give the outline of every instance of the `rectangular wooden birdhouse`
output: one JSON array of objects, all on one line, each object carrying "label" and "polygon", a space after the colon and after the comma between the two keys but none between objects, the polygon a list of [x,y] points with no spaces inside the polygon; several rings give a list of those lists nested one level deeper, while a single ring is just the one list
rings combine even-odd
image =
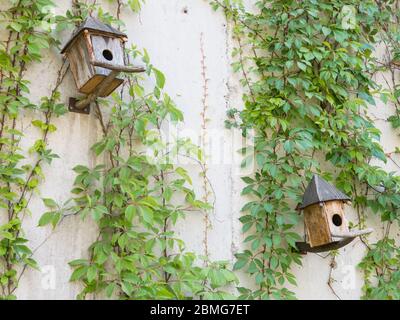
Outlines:
[{"label": "rectangular wooden birdhouse", "polygon": [[[104,79],[104,78],[110,74],[111,70],[106,68],[94,65],[94,62],[114,65],[124,67],[123,43],[127,37],[125,34],[114,28],[101,22],[93,17],[88,17],[78,28],[62,50],[61,53],[65,54],[69,61],[71,70],[77,87],[80,92],[86,94],[92,93]],[[102,92],[99,92],[99,96],[106,97],[116,89],[124,80],[115,77]]]},{"label": "rectangular wooden birdhouse", "polygon": [[145,67],[133,67],[125,65],[124,56],[124,48],[123,43],[127,40],[127,36],[123,33],[109,25],[102,22],[92,17],[88,17],[77,29],[71,38],[64,47],[61,52],[67,57],[78,91],[88,96],[85,99],[78,101],[74,98],[70,98],[69,110],[74,112],[85,113],[90,113],[90,103],[98,97],[105,97],[109,95],[122,84],[123,80],[117,77],[122,72],[128,73],[141,72],[145,71]]},{"label": "rectangular wooden birdhouse", "polygon": [[314,175],[303,196],[303,200],[298,209],[303,211],[307,243],[298,243],[298,246],[304,251],[313,251],[317,252],[337,249],[352,241],[356,237],[373,231],[370,229],[353,231],[349,231],[348,222],[345,217],[344,206],[346,202],[350,201],[350,198],[333,186],[317,175]]}]

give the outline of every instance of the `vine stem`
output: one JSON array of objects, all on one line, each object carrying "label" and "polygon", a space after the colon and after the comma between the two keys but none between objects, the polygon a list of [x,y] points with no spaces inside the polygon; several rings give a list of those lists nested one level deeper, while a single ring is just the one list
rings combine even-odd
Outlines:
[{"label": "vine stem", "polygon": [[[29,38],[20,35],[33,34],[34,32],[29,28],[20,32],[9,31],[8,39],[5,46],[7,54],[9,54],[11,63],[14,70],[10,71],[9,78],[15,81],[14,87],[8,86],[7,95],[15,99],[11,101],[18,101],[21,96],[21,88],[20,84],[27,69],[27,62],[34,59],[28,55],[28,44]],[[22,224],[32,197],[26,197],[30,183],[36,173],[36,169],[40,166],[41,158],[39,157],[24,181],[24,183],[18,185],[19,193],[15,200],[8,200],[8,222],[17,221]],[[2,285],[2,293],[10,296],[14,293],[18,286],[21,278],[27,269],[28,263],[17,253],[12,254],[8,246],[5,256],[5,260],[6,270],[13,271],[16,265],[20,263],[22,267],[14,280],[8,279],[6,291]],[[16,138],[15,130],[18,116],[14,116],[8,113],[7,108],[10,99],[3,108],[0,132],[0,136],[2,139],[7,120],[6,114],[11,122],[11,129],[9,147],[8,154],[12,155],[18,150],[20,139]],[[52,111],[50,107],[44,112],[46,129],[42,133],[42,140],[44,145],[46,145]],[[24,14],[24,8],[19,0],[11,10],[12,14],[12,21],[16,20]],[[51,93],[51,97],[48,104],[50,105],[54,103],[54,97],[66,71],[61,77],[61,66],[55,88]],[[23,228],[19,227],[12,230],[12,235],[16,240],[20,235]],[[15,42],[15,46],[19,45],[19,49],[14,52],[10,52],[10,45],[11,41]],[[32,20],[41,19],[36,11],[32,10]],[[6,185],[11,191],[13,181],[7,180]],[[1,74],[1,86],[5,75],[2,69]],[[3,151],[4,144],[0,143],[0,151]],[[31,252],[29,258],[32,258],[34,252]],[[16,93],[11,93],[12,89]],[[43,32],[42,35],[47,35]]]},{"label": "vine stem", "polygon": [[335,280],[333,277],[332,272],[333,274],[333,270],[336,266],[336,256],[334,255],[332,255],[331,260],[329,266],[329,274],[327,284],[332,292],[336,297],[338,300],[342,300],[333,287],[333,283]]},{"label": "vine stem", "polygon": [[[201,103],[202,105],[202,112],[200,113],[201,121],[201,147],[203,150],[207,150],[207,124],[209,120],[207,117],[208,103],[208,87],[209,79],[207,78],[207,74],[206,57],[204,49],[204,35],[202,32],[200,35],[201,72],[201,76],[203,81],[203,94]],[[208,169],[207,162],[207,154],[204,154],[201,169],[202,169],[201,174],[203,182],[203,201],[207,203],[209,202],[209,196],[210,192],[209,187],[209,181],[207,178]],[[206,257],[205,264],[207,267],[208,263],[209,252],[208,243],[208,237],[210,225],[209,213],[206,210],[204,213],[204,236],[203,240],[204,248],[204,256]]]}]

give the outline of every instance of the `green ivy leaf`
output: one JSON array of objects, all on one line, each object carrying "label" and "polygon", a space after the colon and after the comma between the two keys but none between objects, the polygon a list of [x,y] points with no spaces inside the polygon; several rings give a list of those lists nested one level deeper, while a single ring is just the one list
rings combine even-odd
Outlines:
[{"label": "green ivy leaf", "polygon": [[159,70],[153,67],[153,71],[156,78],[156,83],[158,88],[163,89],[165,84],[165,77],[163,73]]},{"label": "green ivy leaf", "polygon": [[38,223],[38,226],[44,226],[48,224],[53,221],[54,213],[52,212],[45,212],[41,217]]},{"label": "green ivy leaf", "polygon": [[136,213],[136,207],[134,205],[130,205],[126,208],[125,212],[125,216],[128,221],[132,221],[132,220]]}]

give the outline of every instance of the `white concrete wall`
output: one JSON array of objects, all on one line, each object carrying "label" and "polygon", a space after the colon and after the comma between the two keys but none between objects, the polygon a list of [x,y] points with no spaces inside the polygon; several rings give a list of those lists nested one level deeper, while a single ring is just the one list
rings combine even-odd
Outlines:
[{"label": "white concrete wall", "polygon": [[[242,248],[242,238],[239,212],[245,201],[240,195],[242,187],[238,161],[232,161],[233,150],[238,149],[238,145],[233,145],[232,132],[224,129],[225,111],[233,107],[241,108],[241,90],[237,76],[232,73],[230,50],[236,45],[231,39],[229,27],[222,13],[212,11],[207,0],[147,0],[139,16],[125,10],[121,18],[126,22],[129,42],[134,42],[141,48],[147,48],[153,63],[164,72],[167,78],[166,90],[184,112],[185,122],[181,129],[187,134],[192,133],[195,143],[200,143],[202,102],[204,93],[201,61],[204,57],[208,82],[207,115],[210,120],[207,124],[210,145],[205,146],[209,169],[208,174],[217,197],[210,196],[211,201],[215,200],[215,209],[210,215],[211,228],[208,233],[208,246],[211,259],[226,259],[234,261],[234,253]],[[58,131],[50,135],[50,147],[61,157],[45,168],[46,181],[40,187],[40,195],[35,196],[31,204],[32,216],[25,219],[25,227],[33,248],[37,248],[35,256],[43,272],[30,270],[25,273],[16,295],[22,299],[74,299],[79,290],[79,286],[68,282],[71,271],[67,262],[86,255],[88,246],[96,238],[96,227],[88,220],[84,222],[78,217],[69,217],[54,231],[50,228],[36,228],[38,221],[45,209],[39,197],[51,197],[61,202],[69,198],[74,176],[72,169],[76,164],[94,165],[95,160],[89,148],[101,134],[94,116],[69,113],[55,121]],[[304,299],[336,299],[328,284],[330,257],[325,259],[314,254],[309,254],[303,258],[303,267],[294,269],[299,286],[294,289],[298,297]],[[354,268],[363,256],[363,247],[357,239],[350,245],[341,250],[332,274],[336,281],[333,286],[342,299],[359,299],[363,276]],[[49,93],[55,80],[62,59],[58,51],[46,52],[42,63],[30,66],[28,77],[31,81],[31,100],[36,100]],[[205,224],[203,215],[194,213],[177,227],[178,234],[186,241],[188,249],[203,254],[205,249],[204,238]],[[383,132],[386,149],[391,150],[399,143],[398,138],[388,126],[378,123]],[[22,126],[27,136],[23,146],[29,146],[38,137],[35,128],[28,126],[33,116],[28,113]],[[76,94],[74,82],[69,72],[61,88],[63,102]],[[202,195],[201,181],[198,167],[190,166],[197,190]],[[59,0],[57,12],[62,13],[71,6],[71,1]],[[225,147],[231,151],[224,154],[225,159],[221,164],[214,155]],[[55,287],[46,288],[46,275],[55,274]],[[346,286],[347,277],[353,273],[356,279],[353,286]],[[103,1],[105,9],[115,12],[115,7]],[[373,220],[370,225],[377,227],[375,236],[379,238],[381,231]],[[249,283],[245,275],[239,274],[244,284]],[[64,42],[70,35],[63,33]],[[201,41],[205,57],[201,56]],[[214,139],[217,133],[222,136],[218,139]]]}]

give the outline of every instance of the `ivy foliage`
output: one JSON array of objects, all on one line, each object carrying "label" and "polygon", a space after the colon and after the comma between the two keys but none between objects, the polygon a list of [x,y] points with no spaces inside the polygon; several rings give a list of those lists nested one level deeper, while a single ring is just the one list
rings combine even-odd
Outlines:
[{"label": "ivy foliage", "polygon": [[[70,262],[73,272],[69,281],[82,283],[83,288],[77,298],[85,299],[90,293],[110,298],[131,299],[217,299],[234,298],[222,288],[237,281],[236,276],[229,269],[228,262],[210,262],[207,257],[199,257],[185,249],[185,245],[172,228],[190,212],[200,213],[210,209],[210,205],[198,199],[193,191],[191,177],[184,168],[176,164],[179,156],[189,157],[198,161],[202,151],[188,140],[168,141],[162,128],[171,127],[183,120],[183,115],[164,90],[166,80],[164,74],[152,65],[147,50],[140,51],[133,46],[126,50],[126,61],[142,59],[147,71],[145,75],[127,75],[121,91],[113,94],[111,101],[104,99],[96,103],[94,112],[99,121],[103,134],[103,138],[93,145],[92,149],[101,164],[92,168],[82,165],[75,166],[76,177],[72,191],[75,197],[61,206],[50,199],[44,199],[44,203],[50,210],[42,215],[38,225],[59,224],[68,216],[75,215],[91,219],[97,224],[99,232],[97,240],[89,246],[89,258],[81,258]],[[121,26],[123,22],[95,5],[90,9],[81,2],[75,4],[75,10],[66,13],[65,26],[74,21],[81,21],[87,14],[96,10],[98,17],[106,22]],[[117,2],[117,14],[129,3]]]},{"label": "ivy foliage", "polygon": [[380,16],[378,21],[379,27],[379,45],[384,49],[384,53],[381,59],[377,59],[376,65],[377,69],[383,71],[382,74],[384,80],[387,86],[388,92],[390,96],[390,100],[395,108],[395,111],[393,115],[389,116],[387,120],[390,122],[395,129],[400,128],[400,119],[399,115],[400,109],[400,87],[397,79],[397,75],[400,64],[400,37],[398,25],[399,25],[400,19],[399,9],[400,5],[399,1],[388,1],[379,3]]},{"label": "ivy foliage", "polygon": [[[27,238],[22,226],[25,217],[30,215],[29,205],[33,192],[37,191],[39,184],[44,179],[43,164],[50,164],[57,156],[47,146],[47,136],[57,129],[51,122],[52,116],[59,116],[65,112],[65,106],[58,102],[59,98],[58,86],[62,80],[62,74],[60,73],[56,84],[50,94],[42,98],[39,103],[33,103],[29,98],[29,81],[25,79],[26,71],[32,63],[38,63],[42,61],[41,51],[57,44],[51,32],[51,26],[54,21],[49,10],[55,5],[49,0],[34,1],[26,0],[13,0],[8,3],[0,13],[0,23],[3,37],[0,43],[0,299],[15,299],[15,292],[22,276],[27,268],[38,268],[36,261],[32,258],[33,252],[29,247]],[[32,126],[37,128],[40,138],[36,140],[29,150],[23,150],[20,145],[25,133],[19,129],[21,119],[24,113],[33,111],[39,117],[32,121]]]},{"label": "ivy foliage", "polygon": [[[230,110],[227,125],[242,127],[244,136],[249,129],[256,130],[255,153],[246,159],[242,165],[249,165],[254,157],[257,168],[255,174],[242,178],[246,184],[242,194],[251,200],[243,207],[242,223],[248,249],[238,253],[235,269],[244,269],[254,280],[255,288],[237,287],[242,298],[295,298],[287,284],[295,285],[295,277],[290,271],[293,265],[302,263],[294,247],[300,236],[294,231],[299,222],[296,206],[312,173],[319,173],[351,196],[359,219],[351,227],[364,228],[368,214],[380,216],[384,230],[383,239],[371,244],[362,238],[367,253],[360,265],[365,274],[364,299],[400,299],[399,248],[390,231],[399,220],[399,179],[395,172],[387,172],[375,163],[384,162],[399,150],[384,153],[379,143],[380,133],[367,113],[368,106],[374,106],[377,98],[395,107],[395,114],[387,120],[398,129],[398,87],[396,83],[397,60],[399,56],[398,1],[330,1],[258,0],[250,12],[237,0],[211,1],[215,9],[221,8],[232,22],[238,45],[233,54],[237,60],[232,67],[242,75],[242,83],[246,90],[243,111]],[[77,166],[72,200],[61,206],[51,199],[42,199],[49,210],[40,218],[39,225],[58,224],[69,215],[90,216],[99,226],[99,236],[89,249],[89,258],[72,261],[72,281],[80,281],[84,286],[79,298],[84,298],[90,293],[125,299],[146,299],[223,298],[232,297],[221,288],[237,281],[226,262],[207,262],[200,268],[200,259],[185,250],[184,244],[173,231],[173,226],[189,212],[208,210],[210,205],[197,199],[192,189],[190,175],[175,163],[173,157],[181,153],[194,158],[201,157],[201,152],[188,141],[165,142],[160,130],[167,123],[183,121],[182,115],[164,90],[165,76],[151,64],[147,52],[132,48],[126,52],[131,59],[141,56],[148,69],[146,77],[128,77],[121,95],[115,94],[111,104],[104,101],[96,109],[104,136],[92,149],[104,163],[92,168]],[[43,166],[57,157],[48,147],[48,135],[57,129],[50,121],[65,112],[58,90],[64,75],[62,68],[51,92],[37,104],[29,100],[29,82],[24,78],[30,64],[41,62],[42,50],[59,45],[51,30],[57,21],[57,31],[74,26],[95,10],[101,20],[123,27],[119,15],[126,6],[137,12],[145,1],[116,1],[117,17],[105,12],[97,3],[73,1],[75,7],[63,16],[53,17],[53,1],[10,0],[8,9],[0,12],[0,23],[6,35],[0,46],[0,298],[13,299],[20,280],[27,268],[38,268],[22,226],[23,219],[30,214],[29,203],[44,177]],[[17,128],[23,114],[32,111],[39,117],[31,122],[40,136],[28,151],[20,148],[24,133]],[[390,72],[389,89],[379,87],[373,80],[373,74],[383,71]],[[375,56],[374,47],[384,44],[389,58],[382,63]],[[155,83],[151,89],[145,84],[151,76]],[[109,108],[111,112],[103,117],[102,108]]]},{"label": "ivy foliage", "polygon": [[[242,298],[280,299],[294,297],[294,293],[288,289],[288,284],[295,284],[295,277],[290,271],[294,264],[301,264],[300,256],[295,252],[295,241],[301,238],[293,229],[299,224],[299,217],[295,209],[312,174],[317,173],[334,182],[345,193],[351,196],[359,220],[351,225],[355,228],[364,228],[368,214],[377,214],[380,218],[385,230],[383,239],[373,244],[365,242],[367,254],[360,265],[365,274],[364,299],[398,299],[400,295],[399,249],[390,235],[390,226],[399,222],[400,196],[400,178],[393,172],[385,172],[377,163],[386,163],[387,157],[380,144],[380,133],[367,113],[368,106],[375,107],[377,98],[389,104],[393,98],[392,93],[379,87],[373,80],[373,75],[381,69],[374,54],[374,48],[382,39],[382,25],[396,1],[370,1],[264,0],[254,1],[254,6],[247,10],[238,0],[210,1],[214,9],[222,9],[232,23],[233,33],[238,45],[233,54],[235,61],[232,68],[241,75],[241,82],[245,90],[242,111],[234,109],[228,113],[227,125],[243,128],[243,135],[250,129],[256,130],[254,154],[245,159],[244,165],[249,164],[254,156],[257,169],[254,174],[243,178],[246,185],[241,194],[250,200],[243,208],[241,220],[249,249],[237,254],[235,269],[242,269],[254,278],[256,288],[238,287]],[[396,23],[391,31],[399,29]]]}]

